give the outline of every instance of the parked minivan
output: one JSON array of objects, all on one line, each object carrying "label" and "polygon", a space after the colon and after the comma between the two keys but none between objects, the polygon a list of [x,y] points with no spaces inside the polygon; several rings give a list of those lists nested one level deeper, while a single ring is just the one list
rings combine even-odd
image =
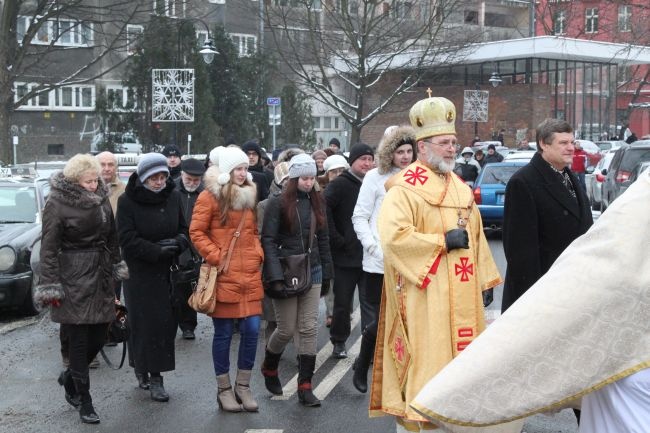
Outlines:
[{"label": "parked minivan", "polygon": [[630,186],[633,181],[631,178],[633,171],[638,164],[643,161],[650,161],[650,140],[640,140],[630,144],[622,145],[616,152],[608,169],[601,171],[605,178],[602,188],[602,200],[603,210],[607,207]]}]

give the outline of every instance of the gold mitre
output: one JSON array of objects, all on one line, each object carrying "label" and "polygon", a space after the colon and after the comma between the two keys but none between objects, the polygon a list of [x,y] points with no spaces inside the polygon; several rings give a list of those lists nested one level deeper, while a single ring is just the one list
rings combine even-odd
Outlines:
[{"label": "gold mitre", "polygon": [[455,127],[456,113],[454,104],[449,100],[443,97],[431,97],[428,89],[429,97],[419,101],[410,109],[409,116],[411,124],[416,133],[416,140],[421,140],[428,137],[449,134],[456,135]]}]

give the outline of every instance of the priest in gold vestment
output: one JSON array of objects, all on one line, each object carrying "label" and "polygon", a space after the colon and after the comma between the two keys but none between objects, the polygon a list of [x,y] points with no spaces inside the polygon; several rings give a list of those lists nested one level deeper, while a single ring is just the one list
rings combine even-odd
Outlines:
[{"label": "priest in gold vestment", "polygon": [[385,261],[385,274],[370,401],[370,416],[396,415],[398,431],[419,431],[436,430],[435,426],[409,406],[422,387],[485,329],[483,293],[491,295],[491,289],[502,281],[485,238],[480,215],[469,187],[453,173],[456,154],[455,107],[448,99],[430,96],[415,104],[410,111],[410,121],[416,132],[418,160],[386,182],[387,193],[379,215],[378,228]]}]

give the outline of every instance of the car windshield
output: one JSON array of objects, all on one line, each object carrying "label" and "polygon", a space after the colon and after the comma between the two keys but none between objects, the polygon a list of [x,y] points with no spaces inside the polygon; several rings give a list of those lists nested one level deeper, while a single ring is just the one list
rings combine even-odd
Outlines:
[{"label": "car windshield", "polygon": [[35,191],[33,187],[15,185],[10,186],[0,186],[0,223],[32,223],[36,221],[37,215],[37,209]]},{"label": "car windshield", "polygon": [[481,184],[497,184],[506,185],[510,178],[515,172],[521,168],[521,166],[496,166],[487,164],[483,170],[483,175],[482,179]]},{"label": "car windshield", "polygon": [[650,161],[650,148],[641,148],[637,149],[633,148],[629,148],[624,154],[620,165],[619,170],[632,171],[635,166],[638,163],[642,161]]}]

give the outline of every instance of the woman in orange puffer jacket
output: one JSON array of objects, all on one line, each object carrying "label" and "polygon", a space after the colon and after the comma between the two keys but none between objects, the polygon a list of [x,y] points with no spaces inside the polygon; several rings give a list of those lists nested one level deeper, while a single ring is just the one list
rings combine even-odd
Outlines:
[{"label": "woman in orange puffer jacket", "polygon": [[[251,372],[255,359],[264,293],[260,267],[264,257],[258,234],[255,211],[256,199],[256,189],[247,170],[248,158],[238,147],[219,148],[219,152],[213,152],[216,160],[204,175],[205,190],[199,195],[194,208],[190,228],[191,240],[207,263],[216,266],[224,266],[230,244],[243,217],[243,226],[235,243],[227,269],[217,277],[217,305],[212,317],[214,328],[212,353],[218,388],[217,401],[223,411],[238,412],[242,410],[256,412],[259,408],[249,388]],[[229,358],[234,319],[239,319],[240,341],[237,376],[234,391],[231,386]]]}]

